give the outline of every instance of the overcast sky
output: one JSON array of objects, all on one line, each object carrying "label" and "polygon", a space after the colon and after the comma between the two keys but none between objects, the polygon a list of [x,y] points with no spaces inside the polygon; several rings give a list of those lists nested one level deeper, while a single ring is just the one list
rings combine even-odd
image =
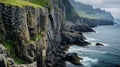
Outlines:
[{"label": "overcast sky", "polygon": [[82,2],[82,3],[91,5],[95,8],[99,8],[104,9],[107,11],[111,12],[114,17],[120,18],[120,0],[75,0],[81,2]]}]

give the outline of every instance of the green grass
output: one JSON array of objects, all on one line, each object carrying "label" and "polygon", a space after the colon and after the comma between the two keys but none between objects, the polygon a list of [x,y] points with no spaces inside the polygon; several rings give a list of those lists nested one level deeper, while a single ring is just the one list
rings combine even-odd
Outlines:
[{"label": "green grass", "polygon": [[50,0],[29,0],[29,2],[39,5],[43,6],[47,6]]},{"label": "green grass", "polygon": [[18,64],[27,64],[28,62],[23,60],[19,58],[14,54],[13,53],[9,56],[14,59],[14,61]]},{"label": "green grass", "polygon": [[42,36],[42,34],[40,32],[38,35],[31,37],[31,41],[33,41],[40,40]]},{"label": "green grass", "polygon": [[77,11],[77,13],[78,13],[80,17],[92,19],[101,19],[103,17],[99,15],[90,15],[82,11]]},{"label": "green grass", "polygon": [[7,49],[8,52],[9,50],[9,57],[14,59],[14,61],[18,64],[26,64],[27,62],[21,59],[16,56],[14,51],[16,47],[17,43],[17,42],[12,41],[8,41],[6,42],[2,42],[3,46]]},{"label": "green grass", "polygon": [[2,42],[3,46],[8,50],[10,50],[14,49],[14,46],[12,41],[8,41],[6,42]]},{"label": "green grass", "polygon": [[0,3],[2,3],[6,5],[7,6],[16,6],[21,8],[27,6],[35,7],[38,8],[42,8],[41,4],[38,5],[38,4],[30,2],[23,0],[0,0]]},{"label": "green grass", "polygon": [[5,35],[0,34],[0,38],[6,37],[5,36]]}]

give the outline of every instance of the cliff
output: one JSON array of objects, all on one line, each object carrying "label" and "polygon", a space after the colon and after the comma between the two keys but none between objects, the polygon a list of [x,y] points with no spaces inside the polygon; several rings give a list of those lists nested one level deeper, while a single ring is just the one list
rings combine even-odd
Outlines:
[{"label": "cliff", "polygon": [[100,8],[95,9],[90,5],[86,5],[81,3],[74,0],[69,0],[72,5],[73,6],[75,10],[81,18],[79,19],[81,22],[82,23],[86,23],[91,26],[104,25],[110,25],[114,24],[114,19],[110,12],[108,12],[104,10],[98,9]]},{"label": "cliff", "polygon": [[[69,47],[69,46],[74,44],[80,46],[85,46],[89,44],[89,43],[83,40],[87,39],[82,35],[82,32],[93,32],[93,30],[88,26],[91,25],[91,26],[94,25],[94,26],[98,25],[101,20],[98,23],[94,24],[93,24],[95,20],[80,18],[71,5],[68,0],[52,0],[48,1],[44,0],[37,0],[37,2],[33,0],[25,0],[27,1],[21,0],[17,0],[19,1],[14,0],[8,1],[10,0],[5,0],[7,1],[0,1],[0,45],[0,66],[5,67],[12,67],[10,66],[19,67],[62,67],[66,67],[65,62],[68,61],[72,63],[77,65],[81,65],[79,60],[83,60],[75,53],[66,53],[66,52]],[[17,5],[18,4],[13,4],[11,1],[13,1],[17,3],[22,2],[21,4]],[[44,2],[44,5],[43,3],[42,5],[40,1]],[[102,22],[106,22],[104,19]],[[27,4],[25,5],[22,4]]]},{"label": "cliff", "polygon": [[104,11],[106,10],[102,10],[99,8],[94,8],[90,5],[88,5],[78,2],[74,0],[69,0],[72,5],[80,16],[86,18],[95,19],[99,19],[108,20],[114,22],[114,19],[110,12]]},{"label": "cliff", "polygon": [[[71,18],[69,17],[65,17],[69,15],[64,8],[68,8],[70,6],[71,8],[69,1],[59,0],[53,0],[49,1],[47,5],[36,5],[36,2],[31,0],[30,2],[20,0],[17,2],[16,0],[12,0],[17,3],[19,2],[23,2],[22,3],[18,5],[16,4],[12,4],[11,2],[7,1],[1,1],[0,8],[0,50],[2,51],[0,54],[0,65],[3,67],[8,67],[12,66],[17,67],[23,66],[23,67],[27,66],[28,67],[52,67],[65,67],[65,61],[68,61],[74,64],[80,64],[79,58],[80,59],[76,53],[71,54],[65,52],[67,48],[69,45],[67,44],[75,44],[81,46],[83,46],[89,44],[89,43],[83,40],[85,39],[81,32],[84,30],[79,30],[77,31],[75,30],[75,28],[66,29],[66,26],[65,26],[67,18]],[[92,29],[85,25],[81,28],[88,29],[90,29],[92,32]],[[69,5],[65,7],[65,3],[69,3]],[[23,3],[27,4],[25,5],[21,4]],[[3,50],[4,46],[6,49]],[[80,27],[78,26],[78,29],[82,27]],[[72,31],[75,31],[75,33]]]}]

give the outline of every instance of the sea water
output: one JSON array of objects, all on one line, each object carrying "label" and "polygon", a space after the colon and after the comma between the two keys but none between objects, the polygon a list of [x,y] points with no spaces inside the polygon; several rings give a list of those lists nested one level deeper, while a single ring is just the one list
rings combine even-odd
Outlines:
[{"label": "sea water", "polygon": [[[96,32],[97,33],[84,33],[84,35],[87,39],[86,41],[90,42],[91,44],[89,46],[81,47],[75,46],[71,46],[69,50],[67,51],[71,53],[73,53],[71,52],[78,53],[79,56],[83,58],[83,60],[79,61],[86,67],[120,67],[120,25],[118,24],[114,24],[116,25],[100,26],[93,28]],[[67,66],[72,67],[79,67],[81,66],[76,66],[69,63],[67,63]],[[105,46],[98,46],[94,45],[97,43],[101,43]]]}]

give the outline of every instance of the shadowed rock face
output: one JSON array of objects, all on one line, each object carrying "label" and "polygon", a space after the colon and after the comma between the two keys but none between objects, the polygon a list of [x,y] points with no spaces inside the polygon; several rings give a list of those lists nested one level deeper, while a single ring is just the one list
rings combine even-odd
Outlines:
[{"label": "shadowed rock face", "polygon": [[65,31],[61,34],[62,38],[61,44],[64,44],[62,45],[67,44],[74,44],[80,46],[87,46],[89,44],[91,44],[83,40],[86,38],[81,34],[83,33],[74,32],[76,31],[72,32],[70,32],[66,31],[68,32]]},{"label": "shadowed rock face", "polygon": [[0,66],[2,67],[6,67],[7,65],[6,60],[5,62],[6,57],[5,59],[6,54],[6,50],[7,51],[4,46],[3,47],[0,43]]}]

